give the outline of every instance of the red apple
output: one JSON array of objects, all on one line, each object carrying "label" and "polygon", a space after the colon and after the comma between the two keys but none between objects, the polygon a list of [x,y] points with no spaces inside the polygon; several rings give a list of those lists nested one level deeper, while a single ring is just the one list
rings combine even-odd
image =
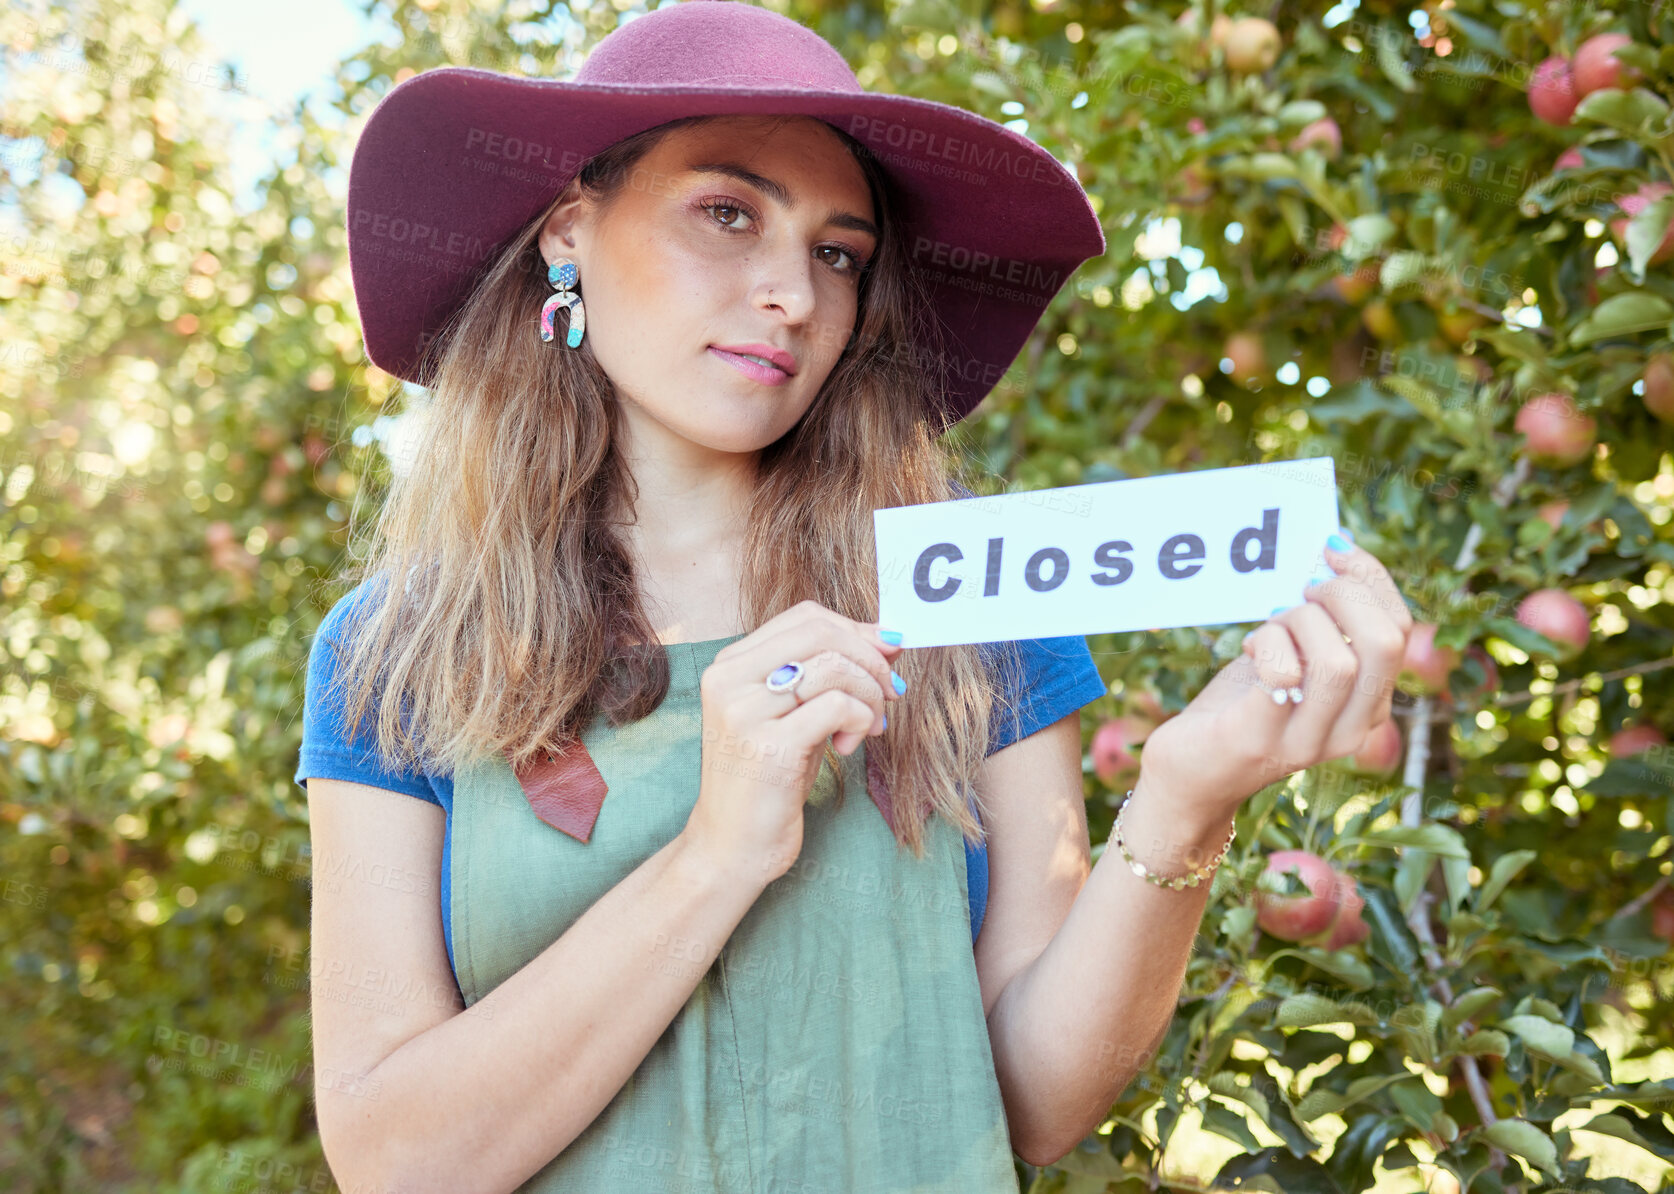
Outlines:
[{"label": "red apple", "polygon": [[1559,466],[1577,463],[1591,455],[1596,442],[1597,420],[1578,410],[1569,396],[1559,392],[1536,394],[1519,409],[1514,421],[1515,430],[1524,436],[1526,449],[1531,458],[1540,463]]},{"label": "red apple", "polygon": [[1654,354],[1647,360],[1643,376],[1643,386],[1642,401],[1649,412],[1662,421],[1674,424],[1674,354],[1664,352]]},{"label": "red apple", "polygon": [[1586,164],[1579,148],[1572,146],[1559,155],[1554,164],[1554,170],[1561,170],[1581,168]]},{"label": "red apple", "polygon": [[1268,375],[1268,359],[1262,338],[1254,332],[1240,331],[1230,336],[1225,343],[1223,355],[1231,361],[1232,368],[1229,375],[1240,384],[1247,384],[1249,380],[1264,380]]},{"label": "red apple", "polygon": [[1607,749],[1612,758],[1625,758],[1667,744],[1667,739],[1655,726],[1641,723],[1620,728],[1608,740]]},{"label": "red apple", "polygon": [[1311,852],[1300,850],[1279,850],[1268,857],[1264,873],[1279,874],[1295,869],[1310,894],[1306,896],[1284,896],[1264,891],[1256,892],[1257,922],[1263,931],[1286,941],[1300,941],[1326,931],[1331,925],[1339,909],[1336,897],[1337,874],[1327,862]]},{"label": "red apple", "polygon": [[1462,345],[1479,328],[1488,322],[1485,316],[1471,308],[1452,306],[1439,311],[1437,316],[1440,329],[1445,337],[1455,345]]},{"label": "red apple", "polygon": [[1371,729],[1358,750],[1352,757],[1351,765],[1354,770],[1370,775],[1387,776],[1393,773],[1401,758],[1402,750],[1402,735],[1395,720],[1392,716]]},{"label": "red apple", "polygon": [[1291,153],[1298,153],[1310,146],[1316,146],[1326,158],[1334,160],[1340,155],[1342,148],[1342,137],[1340,127],[1334,119],[1326,117],[1305,125],[1287,145]]},{"label": "red apple", "polygon": [[205,540],[212,551],[220,552],[230,548],[235,538],[235,532],[230,522],[223,520],[216,520],[207,525],[205,529]]},{"label": "red apple", "polygon": [[1575,95],[1580,98],[1600,89],[1624,89],[1643,77],[1638,68],[1622,62],[1615,55],[1615,51],[1634,43],[1630,35],[1623,33],[1603,33],[1588,39],[1577,50],[1572,61],[1571,70]]},{"label": "red apple", "polygon": [[[1629,221],[1656,200],[1674,193],[1674,186],[1663,182],[1652,182],[1641,185],[1634,193],[1619,197],[1617,206],[1626,214],[1610,221],[1610,230],[1618,245],[1625,249],[1625,237]],[[1674,255],[1674,220],[1670,220],[1661,241],[1651,255],[1649,262],[1656,265]]]},{"label": "red apple", "polygon": [[1598,281],[1616,267],[1612,265],[1595,267],[1594,275],[1586,280],[1585,286],[1586,306],[1596,306],[1599,300],[1598,287]]},{"label": "red apple", "polygon": [[1234,71],[1246,73],[1263,71],[1274,65],[1280,53],[1282,42],[1277,28],[1268,20],[1258,17],[1241,17],[1234,20],[1226,31],[1223,46],[1228,67]]},{"label": "red apple", "polygon": [[1548,588],[1534,591],[1524,598],[1517,608],[1516,618],[1518,622],[1544,635],[1563,649],[1578,650],[1585,647],[1590,637],[1589,617],[1586,608],[1567,592],[1561,589]]},{"label": "red apple", "polygon": [[1546,59],[1537,65],[1531,76],[1528,92],[1528,101],[1532,112],[1542,121],[1557,126],[1567,126],[1579,101],[1575,88],[1569,60],[1558,55]]},{"label": "red apple", "polygon": [[1202,162],[1192,162],[1183,167],[1177,176],[1173,195],[1174,201],[1185,207],[1199,207],[1207,203],[1213,196],[1213,183],[1209,171]]},{"label": "red apple", "polygon": [[1094,732],[1091,749],[1095,772],[1102,781],[1113,786],[1137,776],[1140,761],[1128,748],[1144,741],[1154,727],[1144,719],[1129,717],[1119,717],[1104,722]]},{"label": "red apple", "polygon": [[1652,904],[1652,933],[1674,946],[1674,890],[1664,889]]},{"label": "red apple", "polygon": [[[1233,24],[1232,18],[1223,13],[1218,13],[1211,22],[1209,40],[1212,46],[1223,46],[1228,32]],[[1176,24],[1192,33],[1199,32],[1198,14],[1195,8],[1189,8],[1181,13],[1176,19]]]},{"label": "red apple", "polygon": [[1379,266],[1374,261],[1363,264],[1351,272],[1338,275],[1332,279],[1332,283],[1339,296],[1346,302],[1353,305],[1358,305],[1369,299],[1378,286],[1380,274]]},{"label": "red apple", "polygon": [[1130,694],[1132,706],[1138,710],[1137,717],[1151,722],[1153,726],[1169,719],[1173,715],[1165,710],[1154,693],[1143,690]]},{"label": "red apple", "polygon": [[1370,928],[1360,916],[1365,902],[1358,892],[1356,883],[1352,877],[1336,871],[1336,886],[1337,912],[1323,946],[1328,950],[1337,950],[1362,941],[1370,935]]},{"label": "red apple", "polygon": [[1570,506],[1567,499],[1556,499],[1541,504],[1536,511],[1536,516],[1546,522],[1555,530],[1559,528],[1565,514]]},{"label": "red apple", "polygon": [[1399,677],[1411,690],[1426,693],[1438,693],[1446,690],[1449,675],[1458,665],[1460,658],[1458,650],[1450,647],[1438,648],[1433,644],[1437,629],[1435,624],[1415,623],[1409,635]]}]

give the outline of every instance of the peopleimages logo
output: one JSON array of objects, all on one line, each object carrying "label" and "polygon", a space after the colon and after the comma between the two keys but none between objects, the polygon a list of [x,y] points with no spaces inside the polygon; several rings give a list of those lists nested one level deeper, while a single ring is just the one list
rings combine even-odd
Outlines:
[{"label": "peopleimages logo", "polygon": [[1064,180],[1064,169],[1054,169],[1036,154],[1022,150],[1015,151],[995,145],[986,145],[860,114],[850,117],[847,132],[872,148],[882,145],[916,159],[932,159],[974,172],[983,179],[996,176],[1023,178],[1060,185]]},{"label": "peopleimages logo", "polygon": [[913,263],[921,266],[926,262],[955,271],[980,275],[1011,287],[1021,287],[1041,293],[1055,293],[1060,284],[1061,271],[1019,259],[1008,259],[962,245],[955,245],[921,236],[916,239],[912,251]]}]

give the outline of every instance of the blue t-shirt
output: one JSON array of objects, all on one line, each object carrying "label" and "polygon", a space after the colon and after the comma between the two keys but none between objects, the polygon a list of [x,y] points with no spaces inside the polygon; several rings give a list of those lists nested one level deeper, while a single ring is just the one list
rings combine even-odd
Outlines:
[{"label": "blue t-shirt", "polygon": [[[441,806],[448,821],[439,878],[441,916],[451,966],[453,959],[450,900],[451,814],[454,790],[452,775],[388,770],[379,761],[370,737],[364,730],[352,747],[346,740],[341,707],[325,700],[337,655],[340,644],[342,620],[365,587],[361,585],[338,600],[322,622],[310,650],[306,682],[302,741],[295,781],[306,789],[306,778],[321,777],[360,783],[407,794]],[[989,754],[1030,735],[1101,696],[1106,690],[1082,636],[1017,641],[1022,669],[1017,723],[995,711]],[[973,943],[981,929],[988,893],[988,862],[986,845],[966,845]],[[991,659],[996,648],[983,644]]]}]

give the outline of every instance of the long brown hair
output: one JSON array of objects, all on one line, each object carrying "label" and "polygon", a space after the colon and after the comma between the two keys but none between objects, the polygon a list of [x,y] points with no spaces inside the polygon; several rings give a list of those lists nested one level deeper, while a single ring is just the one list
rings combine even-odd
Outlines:
[{"label": "long brown hair", "polygon": [[[376,747],[386,762],[443,775],[486,755],[501,754],[515,769],[578,738],[598,715],[614,727],[646,717],[666,698],[668,660],[644,611],[628,546],[615,527],[615,512],[632,509],[635,483],[618,448],[620,409],[611,382],[589,350],[547,346],[536,335],[540,307],[550,291],[537,241],[550,207],[500,249],[463,307],[426,350],[432,401],[369,526],[355,515],[369,490],[357,494],[341,584],[366,587],[345,619],[334,695],[348,727],[358,727],[374,705]],[[873,509],[954,499],[959,454],[942,442],[926,363],[940,352],[925,296],[908,266],[893,182],[861,144],[833,126],[855,154],[872,189],[882,235],[862,283],[854,333],[804,418],[760,453],[749,526],[741,546],[741,614],[751,628],[810,598],[857,621],[878,619]],[[890,800],[897,839],[922,857],[925,820],[939,810],[974,844],[984,837],[968,808],[997,707],[1016,717],[1007,693],[1021,669],[1013,651],[957,644],[905,651],[895,666],[910,685],[883,735],[865,741],[871,779]],[[602,203],[619,193],[636,162],[674,129],[714,118],[691,116],[619,141],[580,167],[580,186]],[[844,758],[827,742],[823,758],[843,779],[861,751]]]}]

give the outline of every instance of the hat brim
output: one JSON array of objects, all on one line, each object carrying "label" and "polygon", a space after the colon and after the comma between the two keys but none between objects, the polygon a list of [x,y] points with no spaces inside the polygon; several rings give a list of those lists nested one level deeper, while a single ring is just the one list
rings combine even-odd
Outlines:
[{"label": "hat brim", "polygon": [[477,68],[447,67],[421,73],[392,89],[368,119],[352,156],[346,216],[351,271],[368,357],[378,367],[406,381],[428,384],[420,369],[424,350],[467,298],[486,264],[559,193],[587,158],[637,132],[685,116],[743,114],[806,115],[825,120],[867,146],[899,186],[909,235],[907,257],[924,282],[943,328],[943,427],[963,418],[999,383],[1053,297],[1082,262],[1105,251],[1104,233],[1082,186],[1062,163],[1027,137],[961,108],[907,96],[784,88],[693,86],[647,87],[515,77]]}]

